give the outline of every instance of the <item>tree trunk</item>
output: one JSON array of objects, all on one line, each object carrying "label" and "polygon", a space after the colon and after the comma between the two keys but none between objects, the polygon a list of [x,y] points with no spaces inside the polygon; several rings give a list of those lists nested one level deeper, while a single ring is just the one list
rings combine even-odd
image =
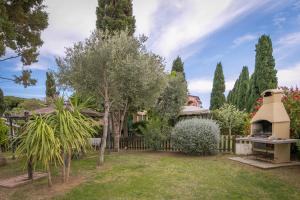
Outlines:
[{"label": "tree trunk", "polygon": [[231,136],[232,132],[231,126],[229,129],[229,138]]},{"label": "tree trunk", "polygon": [[47,169],[48,175],[48,186],[51,187],[52,187],[52,184],[51,171],[49,163],[47,168],[49,169]]},{"label": "tree trunk", "polygon": [[66,172],[66,166],[65,168],[66,164],[66,160],[64,151],[62,151],[61,155],[63,159],[62,166],[62,182],[65,182]]},{"label": "tree trunk", "polygon": [[70,173],[71,161],[71,157],[72,153],[70,150],[67,154],[67,159],[66,172],[66,176],[65,181],[68,182],[69,181]]},{"label": "tree trunk", "polygon": [[119,114],[120,113],[116,112],[112,114],[113,122],[114,129],[113,127],[114,133],[114,150],[115,152],[119,152],[119,148],[120,132],[120,121]]},{"label": "tree trunk", "polygon": [[112,115],[114,130],[114,150],[115,152],[119,152],[119,150],[120,144],[119,146],[120,138],[124,122],[124,120],[127,110],[127,103],[125,103],[123,110],[120,110],[116,112],[113,112]]},{"label": "tree trunk", "polygon": [[128,112],[127,111],[124,118],[124,122],[123,129],[124,137],[128,137]]},{"label": "tree trunk", "polygon": [[110,107],[110,105],[107,92],[106,90],[105,97],[105,103],[104,108],[105,106],[104,119],[103,136],[102,135],[101,145],[99,153],[99,158],[97,164],[98,167],[102,165],[103,165],[104,161],[104,156],[106,145],[107,136],[108,130],[108,119]]},{"label": "tree trunk", "polygon": [[32,157],[30,157],[29,162],[28,160],[27,167],[28,179],[31,180],[33,179],[33,170]]}]

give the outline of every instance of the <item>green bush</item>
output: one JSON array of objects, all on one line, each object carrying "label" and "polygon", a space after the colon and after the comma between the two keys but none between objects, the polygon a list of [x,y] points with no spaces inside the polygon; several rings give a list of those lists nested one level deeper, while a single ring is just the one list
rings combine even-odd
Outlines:
[{"label": "green bush", "polygon": [[153,150],[160,150],[162,141],[166,140],[167,139],[170,132],[170,128],[166,120],[162,119],[158,117],[153,117],[147,122],[146,127],[140,127],[141,130],[144,136],[146,142],[150,147]]},{"label": "green bush", "polygon": [[8,135],[9,129],[6,125],[3,119],[0,118],[0,148],[2,148],[6,149],[8,146]]},{"label": "green bush", "polygon": [[181,150],[182,152],[192,154],[203,154],[201,155],[213,154],[217,152],[220,136],[220,131],[219,127],[215,121],[207,119],[199,119],[195,118],[191,119],[183,120],[177,123],[172,132],[172,138],[175,147]]}]

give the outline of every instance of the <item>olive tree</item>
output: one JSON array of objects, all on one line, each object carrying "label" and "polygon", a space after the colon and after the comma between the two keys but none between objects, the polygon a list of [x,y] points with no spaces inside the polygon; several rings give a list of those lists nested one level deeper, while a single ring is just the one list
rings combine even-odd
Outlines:
[{"label": "olive tree", "polygon": [[115,143],[117,143],[120,135],[125,114],[130,106],[134,104],[141,105],[155,100],[160,91],[160,86],[164,79],[163,67],[161,58],[147,51],[143,45],[143,41],[128,35],[129,34],[125,31],[111,35],[100,31],[95,31],[86,41],[75,44],[74,47],[67,49],[66,57],[57,59],[57,63],[59,67],[58,72],[58,79],[60,84],[71,87],[72,89],[88,96],[98,97],[98,100],[104,102],[104,117],[103,134],[101,142],[101,146],[97,166],[103,164],[104,160],[104,153],[106,146],[106,141],[108,129],[108,116],[111,111],[114,124],[114,129]]},{"label": "olive tree", "polygon": [[232,131],[233,129],[238,128],[242,126],[246,123],[247,123],[247,116],[248,116],[246,112],[240,111],[233,105],[229,104],[224,104],[222,107],[214,111],[214,117],[217,121],[220,126],[224,129],[228,129],[228,133],[231,137]]}]

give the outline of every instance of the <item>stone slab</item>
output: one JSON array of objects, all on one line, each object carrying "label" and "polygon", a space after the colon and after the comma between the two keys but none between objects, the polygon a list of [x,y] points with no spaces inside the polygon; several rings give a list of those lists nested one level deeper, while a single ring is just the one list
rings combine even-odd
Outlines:
[{"label": "stone slab", "polygon": [[[18,186],[23,185],[32,181],[28,179],[28,175],[26,174],[22,174],[24,175],[21,175],[5,179],[0,180],[0,187],[11,188],[13,188]],[[47,177],[47,173],[37,172],[36,171],[33,175],[33,180],[37,180],[42,178]]]},{"label": "stone slab", "polygon": [[300,166],[300,162],[293,161],[286,163],[273,163],[261,161],[259,160],[255,160],[254,158],[238,157],[231,157],[228,159],[235,161],[245,164],[246,164],[263,169],[270,169],[282,167],[295,166]]}]

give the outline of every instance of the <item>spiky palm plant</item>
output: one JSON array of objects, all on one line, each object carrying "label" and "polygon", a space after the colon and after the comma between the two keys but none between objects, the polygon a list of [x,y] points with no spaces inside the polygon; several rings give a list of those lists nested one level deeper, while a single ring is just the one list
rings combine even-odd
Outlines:
[{"label": "spiky palm plant", "polygon": [[33,120],[30,121],[25,125],[21,135],[17,138],[20,142],[17,149],[17,155],[25,155],[27,163],[32,161],[34,169],[37,163],[41,163],[42,167],[47,170],[48,174],[48,185],[50,186],[52,185],[51,176],[50,164],[53,163],[58,164],[56,163],[62,164],[61,153],[61,147],[59,139],[55,136],[55,132],[53,128],[49,124],[49,116],[35,116]]},{"label": "spiky palm plant", "polygon": [[64,160],[62,174],[63,172],[63,181],[67,182],[69,178],[71,161],[72,152],[78,152],[84,150],[88,147],[88,138],[92,137],[92,136],[95,131],[92,127],[92,121],[84,116],[80,113],[81,107],[79,106],[75,106],[71,103],[69,106],[65,106],[63,98],[58,98],[55,102],[55,109],[56,111],[49,119],[52,128],[54,128],[56,137],[59,139],[61,146],[61,154]]}]

